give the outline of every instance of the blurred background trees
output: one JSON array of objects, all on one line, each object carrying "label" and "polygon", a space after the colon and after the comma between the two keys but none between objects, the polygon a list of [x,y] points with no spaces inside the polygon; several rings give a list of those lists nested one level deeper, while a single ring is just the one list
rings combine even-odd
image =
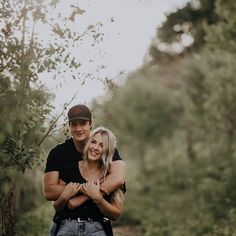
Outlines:
[{"label": "blurred background trees", "polygon": [[[35,225],[33,212],[45,201],[42,196],[41,185],[42,169],[37,169],[32,172],[31,169],[35,169],[41,163],[44,158],[43,150],[41,144],[45,137],[46,131],[55,128],[49,121],[49,114],[53,108],[50,104],[53,94],[50,94],[47,89],[39,78],[45,72],[54,72],[54,78],[62,74],[61,64],[73,73],[73,69],[77,70],[81,63],[76,59],[67,50],[69,41],[73,41],[74,45],[82,39],[77,33],[66,27],[65,21],[71,21],[70,17],[65,18],[60,14],[55,16],[51,15],[59,1],[2,1],[0,4],[0,25],[1,29],[0,36],[0,117],[1,124],[0,137],[0,163],[1,173],[0,177],[1,187],[0,203],[1,227],[1,235],[13,235],[28,231],[34,235],[42,235],[42,224],[38,223],[38,233],[35,233]],[[42,32],[37,29],[41,25],[47,25],[50,33],[50,40],[46,42],[42,40]],[[39,221],[44,221],[43,217],[38,214]],[[88,31],[93,29],[94,35],[96,31],[91,25]],[[14,225],[17,221],[18,225]]]},{"label": "blurred background trees", "polygon": [[122,219],[128,219],[136,225],[140,225],[141,235],[235,235],[234,229],[235,219],[235,143],[235,124],[236,120],[235,89],[236,84],[234,59],[235,36],[234,38],[236,18],[233,14],[236,5],[231,1],[226,4],[221,1],[215,1],[191,1],[183,8],[168,15],[166,20],[161,27],[157,29],[157,35],[150,48],[151,61],[144,63],[142,68],[129,75],[124,85],[109,92],[109,99],[94,103],[95,113],[98,117],[97,124],[103,124],[110,127],[118,137],[120,147],[128,164],[128,174],[126,203],[125,212]]},{"label": "blurred background trees", "polygon": [[[117,224],[129,225],[138,231],[133,235],[210,236],[235,236],[236,200],[235,170],[236,166],[236,89],[235,69],[236,27],[235,4],[233,0],[225,2],[221,0],[191,0],[185,7],[167,15],[166,21],[158,29],[149,48],[150,59],[144,62],[142,67],[130,74],[122,85],[110,86],[106,96],[95,100],[92,106],[95,116],[95,126],[103,125],[113,130],[117,137],[119,149],[127,163],[127,191],[124,212]],[[38,143],[48,125],[45,120],[50,111],[50,95],[46,91],[42,84],[37,83],[39,64],[44,66],[42,70],[54,69],[57,56],[61,58],[60,49],[50,50],[37,43],[32,30],[28,32],[28,40],[24,39],[24,20],[28,9],[39,20],[44,20],[43,7],[22,4],[22,10],[6,12],[9,6],[1,7],[1,18],[13,19],[14,14],[21,14],[21,21],[15,23],[11,20],[11,25],[7,20],[1,31],[0,105],[0,119],[3,125],[0,132],[1,158],[1,215],[3,221],[8,199],[11,199],[12,189],[20,188],[14,206],[16,225],[15,232],[30,235],[46,234],[49,226],[52,210],[42,197],[40,178],[43,166],[33,173],[21,174],[38,163],[40,155]],[[51,52],[54,56],[51,62],[42,63],[43,55],[50,55]],[[44,155],[55,141],[50,140],[43,147]],[[18,40],[14,35],[18,29],[21,36]],[[56,139],[61,141],[65,138],[62,133]],[[36,224],[38,230],[33,230]]]}]

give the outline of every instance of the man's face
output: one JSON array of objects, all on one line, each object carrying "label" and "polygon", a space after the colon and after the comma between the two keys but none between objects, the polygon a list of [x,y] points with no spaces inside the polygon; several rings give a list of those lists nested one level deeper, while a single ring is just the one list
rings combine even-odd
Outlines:
[{"label": "man's face", "polygon": [[74,120],[76,121],[71,121],[69,125],[71,134],[74,140],[74,141],[81,142],[85,141],[89,136],[90,132],[90,129],[92,125],[90,121],[82,120]]}]

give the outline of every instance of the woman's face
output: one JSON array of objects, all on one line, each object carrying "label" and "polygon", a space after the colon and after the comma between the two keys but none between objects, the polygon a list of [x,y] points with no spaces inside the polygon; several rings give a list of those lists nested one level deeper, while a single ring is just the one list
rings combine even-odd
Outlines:
[{"label": "woman's face", "polygon": [[88,160],[92,161],[96,161],[100,160],[102,155],[103,149],[103,139],[101,134],[99,133],[97,133],[92,139],[88,149]]}]

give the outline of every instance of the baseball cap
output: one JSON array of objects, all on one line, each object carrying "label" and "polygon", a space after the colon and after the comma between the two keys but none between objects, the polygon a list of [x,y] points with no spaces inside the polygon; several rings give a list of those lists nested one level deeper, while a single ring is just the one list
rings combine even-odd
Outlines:
[{"label": "baseball cap", "polygon": [[90,109],[86,106],[81,104],[77,105],[76,105],[70,108],[68,112],[68,117],[70,123],[70,121],[79,120],[84,120],[91,121],[91,115],[92,117]]}]

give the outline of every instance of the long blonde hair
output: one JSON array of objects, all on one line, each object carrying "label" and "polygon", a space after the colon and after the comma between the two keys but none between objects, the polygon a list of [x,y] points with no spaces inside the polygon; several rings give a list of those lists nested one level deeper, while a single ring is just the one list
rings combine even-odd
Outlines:
[{"label": "long blonde hair", "polygon": [[[102,158],[101,156],[100,164],[102,171],[102,175],[101,180],[104,180],[109,171],[112,161],[114,155],[115,149],[117,146],[116,138],[115,136],[110,130],[103,127],[98,127],[92,131],[84,149],[83,156],[84,161],[87,162],[88,158],[88,153],[89,147],[95,135],[99,133],[102,137],[103,145]],[[118,189],[112,193],[112,201],[117,202],[122,202],[124,198],[123,193],[123,192],[120,187],[119,189]]]},{"label": "long blonde hair", "polygon": [[102,136],[103,146],[102,156],[100,161],[100,165],[102,169],[102,179],[104,180],[106,175],[107,175],[111,165],[114,153],[116,146],[116,139],[114,134],[109,130],[103,127],[98,127],[92,131],[88,140],[85,146],[83,154],[84,161],[87,161],[88,159],[88,150],[94,136],[99,133]]}]

